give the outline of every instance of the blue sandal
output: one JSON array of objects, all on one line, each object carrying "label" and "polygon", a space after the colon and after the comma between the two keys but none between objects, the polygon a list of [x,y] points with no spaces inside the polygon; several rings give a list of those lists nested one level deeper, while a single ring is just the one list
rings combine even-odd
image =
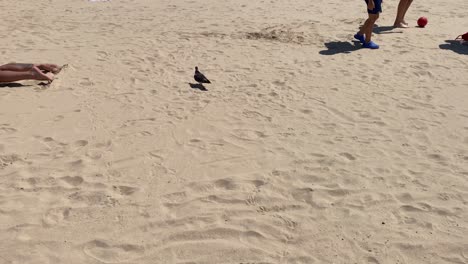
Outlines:
[{"label": "blue sandal", "polygon": [[378,45],[372,41],[371,41],[367,43],[363,43],[363,48],[375,49],[379,49],[379,45]]},{"label": "blue sandal", "polygon": [[354,38],[358,40],[363,44],[365,43],[365,35],[361,35],[358,33],[357,32],[354,36]]}]

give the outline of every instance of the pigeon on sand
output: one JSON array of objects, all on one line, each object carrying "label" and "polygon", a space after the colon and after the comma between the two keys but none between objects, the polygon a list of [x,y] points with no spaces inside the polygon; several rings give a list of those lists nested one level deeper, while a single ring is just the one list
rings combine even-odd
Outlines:
[{"label": "pigeon on sand", "polygon": [[211,83],[207,78],[207,77],[198,70],[198,67],[195,67],[195,72],[194,77],[195,81],[199,83],[200,84],[207,83]]}]

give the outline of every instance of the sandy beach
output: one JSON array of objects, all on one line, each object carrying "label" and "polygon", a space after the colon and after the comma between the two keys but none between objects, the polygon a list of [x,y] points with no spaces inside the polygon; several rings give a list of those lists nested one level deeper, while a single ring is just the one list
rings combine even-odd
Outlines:
[{"label": "sandy beach", "polygon": [[[0,63],[23,62],[69,64],[49,86],[35,80],[0,85],[0,264],[89,264],[112,263],[135,264],[175,263],[179,264],[212,263],[253,264],[278,263],[391,264],[468,263],[468,47],[450,40],[468,31],[468,0],[414,1],[407,15],[410,29],[392,29],[398,0],[386,0],[373,38],[382,47],[378,50],[361,49],[352,37],[367,17],[364,1],[311,1],[119,0],[92,2],[86,0],[14,1],[0,0]],[[195,65],[211,80],[204,92],[192,84]],[[415,28],[418,17],[425,16],[430,21],[426,28]]]}]

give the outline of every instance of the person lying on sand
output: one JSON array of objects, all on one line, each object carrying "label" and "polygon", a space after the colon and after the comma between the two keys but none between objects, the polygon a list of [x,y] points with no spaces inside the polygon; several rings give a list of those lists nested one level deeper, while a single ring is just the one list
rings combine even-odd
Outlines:
[{"label": "person lying on sand", "polygon": [[54,64],[39,64],[17,63],[8,63],[10,64],[0,65],[0,82],[14,82],[24,80],[40,80],[49,82],[53,81],[55,75],[61,71],[62,67]]}]

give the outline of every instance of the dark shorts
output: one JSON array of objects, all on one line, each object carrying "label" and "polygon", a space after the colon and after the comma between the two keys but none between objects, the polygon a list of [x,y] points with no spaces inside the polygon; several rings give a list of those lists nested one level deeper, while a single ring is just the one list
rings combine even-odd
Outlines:
[{"label": "dark shorts", "polygon": [[[382,0],[374,0],[374,2],[375,6],[373,10],[369,10],[368,8],[368,13],[371,14],[378,14],[382,12]],[[368,4],[368,1],[370,0],[365,0],[366,4]]]}]

